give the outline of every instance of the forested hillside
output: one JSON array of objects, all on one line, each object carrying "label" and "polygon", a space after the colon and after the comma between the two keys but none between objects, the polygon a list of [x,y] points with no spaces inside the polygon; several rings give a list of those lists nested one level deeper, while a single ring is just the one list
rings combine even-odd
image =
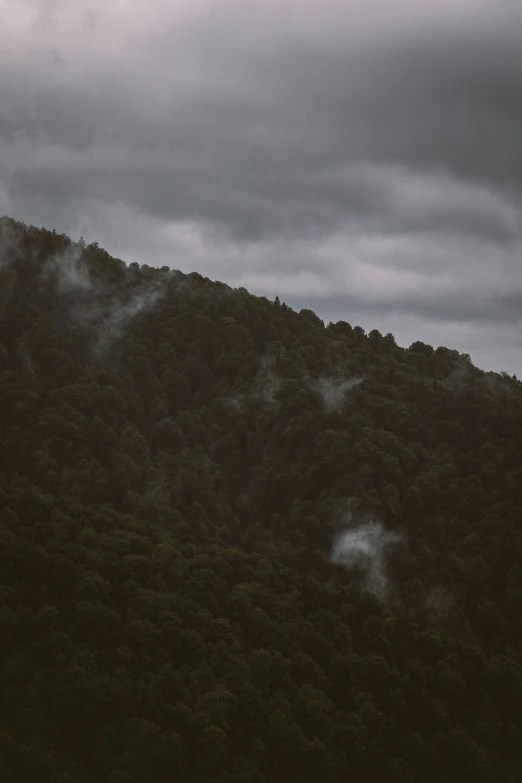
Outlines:
[{"label": "forested hillside", "polygon": [[318,317],[193,274],[123,263],[97,247],[3,218],[0,231],[0,781],[49,783],[460,783],[517,783],[522,780],[522,384],[514,377],[481,372],[465,354],[416,342],[403,350],[392,337],[341,322],[325,325]]}]

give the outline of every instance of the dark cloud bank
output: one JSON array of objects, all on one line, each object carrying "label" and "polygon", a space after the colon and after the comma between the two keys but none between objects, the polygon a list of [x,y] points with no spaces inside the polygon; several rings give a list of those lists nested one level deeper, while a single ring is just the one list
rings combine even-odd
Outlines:
[{"label": "dark cloud bank", "polygon": [[96,241],[124,259],[191,270],[317,311],[325,320],[340,319],[394,334],[402,344],[418,339],[468,352],[483,368],[522,373],[522,217],[522,5],[513,3],[474,1],[307,2],[199,3],[130,0],[119,10],[98,0],[68,3],[32,1],[0,9],[6,44],[0,47],[0,213]]}]

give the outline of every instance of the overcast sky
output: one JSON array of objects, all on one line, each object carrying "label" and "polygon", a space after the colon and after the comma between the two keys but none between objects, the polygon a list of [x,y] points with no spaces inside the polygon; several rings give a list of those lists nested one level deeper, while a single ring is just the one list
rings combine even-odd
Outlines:
[{"label": "overcast sky", "polygon": [[94,241],[125,260],[192,271],[301,307],[313,308],[325,321],[342,319],[369,330],[391,331],[402,346],[417,340],[469,352],[478,366],[522,375],[522,0],[133,0],[0,0],[0,214]]}]

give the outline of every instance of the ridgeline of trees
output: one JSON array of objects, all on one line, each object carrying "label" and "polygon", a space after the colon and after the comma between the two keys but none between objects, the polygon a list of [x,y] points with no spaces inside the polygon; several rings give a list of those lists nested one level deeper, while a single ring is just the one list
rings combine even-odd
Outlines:
[{"label": "ridgeline of trees", "polygon": [[[465,354],[416,342],[405,351],[392,338],[341,322],[325,326],[318,316],[193,275],[121,262],[99,248],[4,218],[0,223],[0,780],[4,783],[290,783],[463,783],[518,783],[522,776],[522,384],[505,374],[482,373]],[[367,513],[404,538],[387,563],[392,590],[384,602],[363,587],[361,573],[334,566],[328,559],[336,532],[346,524],[349,501],[352,521]],[[343,394],[340,381],[360,380]]]}]

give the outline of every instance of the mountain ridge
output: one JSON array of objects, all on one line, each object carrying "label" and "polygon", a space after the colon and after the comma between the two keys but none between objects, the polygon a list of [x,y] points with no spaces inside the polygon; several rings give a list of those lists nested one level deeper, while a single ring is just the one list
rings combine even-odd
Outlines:
[{"label": "mountain ridge", "polygon": [[[206,780],[222,783],[367,780],[408,781],[519,780],[522,694],[522,458],[520,450],[522,387],[516,377],[479,370],[464,353],[414,342],[408,350],[397,346],[393,337],[341,322],[326,325],[310,310],[299,311],[191,273],[123,263],[95,245],[2,218],[0,224],[0,573],[3,644],[1,655],[0,770],[5,780],[93,781]],[[342,531],[351,531],[349,556],[332,563],[333,545]],[[387,579],[386,591],[374,594],[369,578],[378,558]],[[401,538],[392,549],[377,544],[378,529]]]}]

